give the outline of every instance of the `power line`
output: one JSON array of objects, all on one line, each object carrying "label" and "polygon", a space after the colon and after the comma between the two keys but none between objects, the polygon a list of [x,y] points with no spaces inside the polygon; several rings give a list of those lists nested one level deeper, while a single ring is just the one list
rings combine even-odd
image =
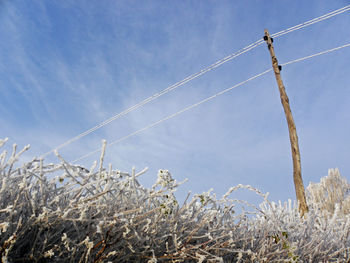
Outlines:
[{"label": "power line", "polygon": [[300,29],[322,21],[330,18],[343,13],[350,10],[350,5],[348,5],[344,7],[331,12],[321,16],[302,23],[297,25],[278,32],[271,35],[271,37],[278,37]]},{"label": "power line", "polygon": [[[203,69],[196,73],[191,75],[184,79],[151,96],[138,103],[131,107],[117,114],[95,126],[83,132],[45,153],[40,157],[43,158],[55,151],[68,145],[73,142],[78,140],[119,118],[158,98],[159,97],[175,89],[217,67],[253,49],[263,43],[264,41],[261,39],[228,56]],[[313,19],[292,27],[286,29],[271,35],[273,37],[278,37],[311,25],[340,14],[350,10],[350,4],[344,7],[321,16]]]},{"label": "power line", "polygon": [[[248,82],[264,75],[273,70],[272,69],[268,69],[233,86],[217,93],[200,101],[185,108],[160,120],[153,123],[127,135],[112,142],[106,145],[110,146],[121,142],[131,137],[149,129],[163,122],[173,118],[185,112],[206,102],[226,93],[231,90],[244,84]],[[321,55],[329,53],[350,46],[350,43],[341,46],[324,51],[300,58],[281,64],[283,66],[298,62],[315,57]],[[79,161],[100,151],[100,149],[97,149],[84,155],[73,161],[74,164]]]},{"label": "power line", "polygon": [[283,66],[291,64],[298,62],[315,57],[321,55],[329,53],[343,48],[348,47],[350,46],[350,42],[349,44],[344,44],[346,45],[341,46],[331,49],[324,51],[311,55],[296,59],[282,64],[280,65]]},{"label": "power line", "polygon": [[[264,75],[272,70],[273,69],[269,69],[252,77],[233,86],[217,93],[209,97],[187,107],[181,110],[162,119],[149,125],[130,134],[110,143],[106,145],[109,146],[120,142],[129,138],[130,137],[140,133],[153,127],[180,114],[185,112],[206,102],[229,91],[246,83],[263,75]],[[98,149],[85,155],[79,158],[72,162],[74,163],[83,159],[91,155],[100,151],[100,149]]]},{"label": "power line", "polygon": [[85,131],[74,137],[61,144],[55,148],[43,154],[40,158],[43,158],[55,151],[75,141],[80,139],[85,136],[106,125],[130,112],[135,110],[140,107],[171,91],[198,77],[209,71],[214,69],[227,62],[249,51],[258,46],[264,42],[263,40],[259,40],[230,55],[218,61],[206,68],[205,68],[198,72],[180,81],[157,93],[147,98],[135,105],[117,114],[95,126],[90,129]]}]

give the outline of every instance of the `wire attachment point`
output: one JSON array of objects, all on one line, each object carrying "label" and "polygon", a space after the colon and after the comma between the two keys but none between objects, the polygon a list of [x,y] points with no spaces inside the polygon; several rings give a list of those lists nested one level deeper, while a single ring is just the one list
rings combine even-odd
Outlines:
[{"label": "wire attachment point", "polygon": [[[268,41],[268,36],[265,35],[263,38],[264,41]],[[274,38],[270,37],[271,41],[271,43],[273,43],[273,39]]]}]

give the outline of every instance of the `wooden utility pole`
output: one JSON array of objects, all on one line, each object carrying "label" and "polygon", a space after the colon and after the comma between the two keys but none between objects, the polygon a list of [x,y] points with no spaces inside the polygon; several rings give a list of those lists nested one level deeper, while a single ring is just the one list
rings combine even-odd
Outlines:
[{"label": "wooden utility pole", "polygon": [[293,176],[296,195],[299,206],[299,210],[302,217],[308,212],[308,207],[306,201],[305,192],[301,173],[301,169],[300,154],[296,129],[293,117],[291,111],[289,103],[289,99],[286,93],[282,80],[280,73],[282,67],[278,65],[278,61],[275,55],[274,49],[272,44],[273,40],[270,36],[268,31],[269,30],[265,29],[265,34],[264,39],[267,43],[270,53],[272,61],[272,64],[279,90],[280,94],[281,102],[283,106],[288,125],[291,147],[293,163]]}]

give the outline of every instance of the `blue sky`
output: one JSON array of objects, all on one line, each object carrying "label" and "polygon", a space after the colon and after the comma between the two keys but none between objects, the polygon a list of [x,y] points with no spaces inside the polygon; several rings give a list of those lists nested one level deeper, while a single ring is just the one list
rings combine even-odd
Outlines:
[{"label": "blue sky", "polygon": [[[23,156],[27,160],[42,154],[110,117],[261,38],[266,27],[271,34],[327,13],[347,5],[347,1],[142,1],[4,1],[0,5],[0,138],[9,137],[8,148],[15,142],[21,147],[31,143],[31,149]],[[132,166],[139,170],[147,166],[149,170],[140,180],[149,187],[155,181],[158,169],[168,169],[178,181],[190,180],[178,190],[180,199],[190,190],[196,194],[213,188],[219,197],[236,184],[249,184],[265,192],[269,192],[271,200],[295,199],[288,130],[273,73],[265,75],[125,141],[107,148],[105,161],[124,171],[130,171]],[[350,47],[335,52],[283,67],[282,76],[290,101],[299,137],[304,185],[317,181],[327,174],[328,169],[338,167],[342,175],[350,180],[350,145],[349,141],[350,127],[350,78],[349,69]],[[100,147],[102,138],[111,142],[263,71],[271,67],[268,50],[265,44],[211,71],[60,150],[64,158],[71,161]],[[280,63],[349,43],[350,11],[275,39],[275,50]],[[93,161],[99,158],[98,153],[79,162],[83,166],[90,167]],[[240,193],[240,197],[255,202],[255,195]],[[46,158],[46,162],[57,162],[56,156],[51,155]]]}]

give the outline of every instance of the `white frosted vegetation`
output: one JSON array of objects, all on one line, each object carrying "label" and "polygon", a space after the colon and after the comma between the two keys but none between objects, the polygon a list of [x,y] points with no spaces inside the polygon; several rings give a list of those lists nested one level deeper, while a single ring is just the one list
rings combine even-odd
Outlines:
[{"label": "white frosted vegetation", "polygon": [[308,196],[309,202],[312,202],[319,209],[329,216],[333,214],[336,211],[341,214],[346,215],[350,214],[350,185],[344,177],[341,177],[338,169],[329,169],[328,176],[321,178],[320,183],[311,183],[308,187]]},{"label": "white frosted vegetation", "polygon": [[[34,159],[20,167],[15,166],[23,151],[17,154],[15,146],[10,157],[4,151],[0,155],[0,256],[3,262],[259,262],[346,262],[350,259],[349,214],[349,185],[337,170],[330,170],[329,175],[321,179],[321,184],[311,184],[306,190],[310,211],[305,218],[300,218],[296,204],[291,202],[283,204],[270,203],[266,196],[253,187],[240,185],[233,187],[219,200],[211,191],[197,195],[180,205],[173,194],[181,183],[177,182],[167,170],[160,170],[155,183],[151,188],[146,188],[139,184],[137,178],[146,172],[146,168],[138,173],[134,168],[130,174],[113,169],[111,165],[106,170],[103,165],[104,150],[101,154],[100,162],[89,169],[70,164],[57,154],[58,164],[46,164],[41,160]],[[230,197],[234,191],[242,188],[256,192],[258,198],[262,198],[263,203],[258,207]],[[0,140],[0,148],[6,141]],[[243,205],[247,209],[236,209]]]}]

